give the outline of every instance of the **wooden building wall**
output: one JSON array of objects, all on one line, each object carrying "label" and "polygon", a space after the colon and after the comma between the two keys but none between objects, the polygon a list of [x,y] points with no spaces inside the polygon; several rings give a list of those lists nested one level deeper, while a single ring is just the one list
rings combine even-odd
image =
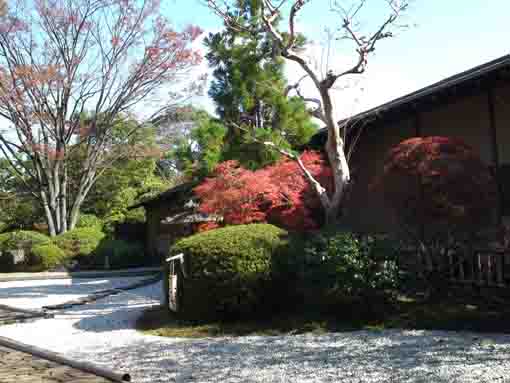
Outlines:
[{"label": "wooden building wall", "polygon": [[503,217],[510,216],[510,130],[508,126],[510,122],[510,82],[501,82],[489,87],[483,87],[469,94],[450,97],[443,102],[430,107],[420,108],[402,114],[401,118],[393,118],[390,122],[375,123],[366,128],[362,135],[351,162],[353,177],[353,186],[346,215],[346,222],[353,230],[365,232],[388,232],[397,225],[390,211],[379,196],[371,190],[370,186],[375,180],[376,176],[381,174],[386,153],[391,147],[408,138],[419,136],[449,136],[461,138],[478,151],[483,161],[495,169],[500,187],[500,203],[499,212]]}]

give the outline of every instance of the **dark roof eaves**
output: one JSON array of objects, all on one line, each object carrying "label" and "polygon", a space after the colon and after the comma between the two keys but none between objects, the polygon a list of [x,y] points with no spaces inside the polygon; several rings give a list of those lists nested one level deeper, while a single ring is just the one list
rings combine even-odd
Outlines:
[{"label": "dark roof eaves", "polygon": [[176,186],[163,192],[152,198],[146,201],[128,207],[128,210],[136,209],[136,208],[149,206],[155,204],[180,192],[187,191],[192,189],[200,183],[196,181],[191,181]]},{"label": "dark roof eaves", "polygon": [[[423,88],[368,110],[355,115],[346,119],[339,121],[339,124],[349,123],[353,121],[356,122],[370,118],[373,118],[392,109],[414,102],[440,91],[460,84],[482,76],[510,65],[510,55],[506,55],[499,58],[449,77]],[[316,133],[321,135],[326,133],[328,129],[324,128]]]}]

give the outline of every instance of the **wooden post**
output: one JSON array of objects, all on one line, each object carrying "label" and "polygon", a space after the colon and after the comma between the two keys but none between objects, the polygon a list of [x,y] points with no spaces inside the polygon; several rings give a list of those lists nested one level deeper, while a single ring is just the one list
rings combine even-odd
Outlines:
[{"label": "wooden post", "polygon": [[460,258],[458,265],[459,278],[463,283],[466,280],[464,270],[464,264],[467,257],[466,256],[466,251],[464,248],[463,252],[459,258]]},{"label": "wooden post", "polygon": [[493,254],[488,253],[486,256],[487,260],[487,268],[486,272],[487,278],[487,285],[489,286],[493,285],[492,281],[493,269],[494,268],[493,263],[494,258]]},{"label": "wooden post", "polygon": [[163,265],[163,281],[162,285],[163,291],[162,297],[163,301],[161,302],[162,306],[166,309],[169,309],[169,290],[170,266],[169,262],[164,262]]},{"label": "wooden post", "polygon": [[482,265],[482,255],[478,252],[476,257],[478,269],[478,280],[479,284],[482,284],[483,277],[482,276],[483,272]]},{"label": "wooden post", "polygon": [[497,258],[500,261],[498,262],[497,263],[497,281],[498,285],[504,285],[503,276],[504,262],[504,258],[503,254],[499,255],[498,253]]},{"label": "wooden post", "polygon": [[451,280],[455,280],[456,278],[455,279],[454,261],[453,256],[449,251],[447,255],[448,259],[449,265],[448,265],[450,277]]}]

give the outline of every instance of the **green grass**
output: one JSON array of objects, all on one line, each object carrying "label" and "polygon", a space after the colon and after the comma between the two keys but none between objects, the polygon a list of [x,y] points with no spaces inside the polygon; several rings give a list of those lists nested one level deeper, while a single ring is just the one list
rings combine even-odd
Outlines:
[{"label": "green grass", "polygon": [[507,303],[492,303],[486,299],[480,298],[473,298],[468,300],[451,299],[441,302],[418,302],[414,300],[399,302],[396,312],[386,317],[382,323],[385,328],[400,328],[419,329],[440,330],[486,332],[495,332],[510,333],[510,305]]},{"label": "green grass", "polygon": [[257,320],[196,322],[180,319],[170,312],[159,307],[150,309],[138,320],[137,329],[156,336],[195,338],[229,336],[266,335],[266,336],[292,334],[337,332],[367,329],[374,330],[381,330],[394,328],[462,331],[510,333],[510,305],[501,303],[490,304],[484,299],[457,300],[451,299],[441,302],[422,302],[402,296],[395,305],[379,307],[376,312],[361,312],[362,305],[357,308],[352,306],[338,307],[335,313],[326,314],[312,311],[296,313],[281,314],[265,320]]},{"label": "green grass", "polygon": [[244,320],[221,322],[222,321],[202,322],[190,321],[177,318],[176,316],[167,310],[158,307],[147,310],[139,320],[137,324],[138,329],[152,335],[171,337],[178,337],[195,338],[229,336],[265,335],[270,336],[289,334],[298,334],[311,332],[316,333],[322,333],[341,330],[336,326],[340,323],[332,317],[315,317],[312,315],[282,315],[276,316],[268,320]]}]

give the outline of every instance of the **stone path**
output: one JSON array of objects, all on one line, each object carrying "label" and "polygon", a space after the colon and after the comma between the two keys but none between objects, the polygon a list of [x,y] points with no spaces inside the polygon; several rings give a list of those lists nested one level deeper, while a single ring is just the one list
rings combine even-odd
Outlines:
[{"label": "stone path", "polygon": [[105,378],[64,365],[9,348],[0,346],[0,382],[5,383],[110,383],[116,381]]}]

